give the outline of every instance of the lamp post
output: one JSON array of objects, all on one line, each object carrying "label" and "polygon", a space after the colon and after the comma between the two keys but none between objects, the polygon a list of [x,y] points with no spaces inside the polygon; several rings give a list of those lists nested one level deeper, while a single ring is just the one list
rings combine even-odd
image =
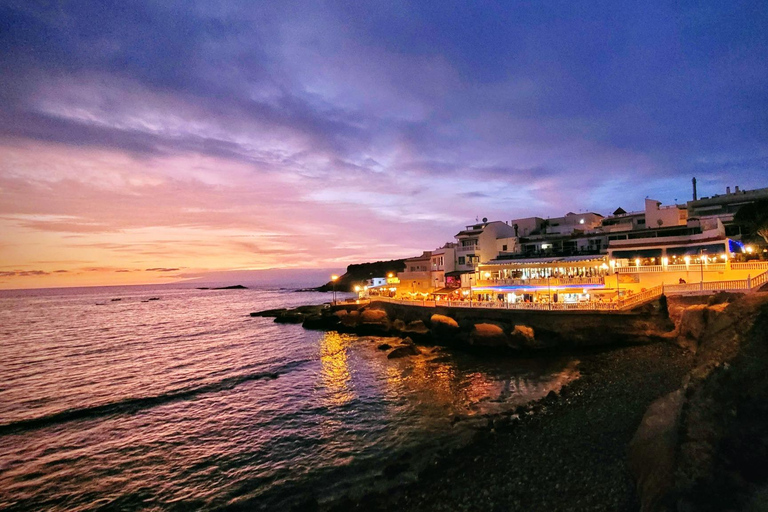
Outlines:
[{"label": "lamp post", "polygon": [[340,276],[336,275],[332,275],[331,278],[333,290],[333,305],[337,304],[336,303],[336,282]]},{"label": "lamp post", "polygon": [[706,251],[702,248],[699,252],[700,260],[700,291],[703,291],[703,263],[704,265],[703,259],[703,255]]},{"label": "lamp post", "polygon": [[548,309],[552,310],[552,302],[551,285],[550,283],[551,273],[547,274],[548,294]]}]

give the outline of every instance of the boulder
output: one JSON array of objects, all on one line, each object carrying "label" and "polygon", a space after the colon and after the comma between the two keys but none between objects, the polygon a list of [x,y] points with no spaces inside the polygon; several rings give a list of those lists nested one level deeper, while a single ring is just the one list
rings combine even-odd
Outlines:
[{"label": "boulder", "polygon": [[479,346],[494,347],[502,347],[507,345],[508,339],[502,328],[494,324],[486,323],[478,323],[480,324],[475,324],[469,338],[471,344]]},{"label": "boulder", "polygon": [[401,319],[395,319],[392,324],[393,329],[397,330],[402,332],[406,330],[406,323]]},{"label": "boulder", "polygon": [[458,323],[454,319],[444,315],[434,314],[430,319],[432,336],[437,340],[450,341],[456,338],[460,330]]},{"label": "boulder", "polygon": [[515,325],[514,328],[510,334],[510,346],[519,349],[530,349],[541,348],[542,344],[535,339],[534,331],[533,328],[523,325]]},{"label": "boulder", "polygon": [[353,327],[357,325],[359,321],[360,317],[359,311],[351,311],[346,314],[340,317],[341,322],[344,326],[349,327]]},{"label": "boulder", "polygon": [[414,345],[401,345],[392,350],[387,356],[389,360],[390,359],[400,358],[419,354],[422,352]]},{"label": "boulder", "polygon": [[382,310],[374,309],[367,309],[361,312],[360,319],[361,322],[367,324],[380,324],[389,325],[389,320],[386,311]]}]

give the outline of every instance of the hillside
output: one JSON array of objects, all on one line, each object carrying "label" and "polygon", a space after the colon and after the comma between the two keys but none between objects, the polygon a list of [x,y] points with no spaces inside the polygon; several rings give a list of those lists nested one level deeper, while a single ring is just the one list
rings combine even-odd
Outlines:
[{"label": "hillside", "polygon": [[[345,273],[337,280],[335,290],[340,291],[353,292],[355,285],[363,285],[369,279],[375,277],[383,277],[392,272],[396,273],[401,272],[405,269],[404,259],[381,261],[349,265]],[[333,288],[333,284],[331,281],[317,288],[318,291],[331,291]]]}]

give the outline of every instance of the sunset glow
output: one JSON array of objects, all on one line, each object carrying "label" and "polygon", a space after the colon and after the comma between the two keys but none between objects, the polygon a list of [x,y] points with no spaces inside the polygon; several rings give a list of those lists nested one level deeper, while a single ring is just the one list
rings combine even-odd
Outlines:
[{"label": "sunset glow", "polygon": [[578,6],[562,6],[557,13],[536,4],[507,4],[502,11],[472,4],[441,10],[441,3],[384,4],[370,10],[362,4],[324,6],[278,2],[197,4],[193,7],[150,3],[133,6],[81,3],[40,5],[20,2],[1,8],[3,49],[0,105],[0,288],[171,282],[205,271],[281,268],[341,268],[351,263],[413,256],[450,240],[463,225],[483,217],[502,220],[530,215],[551,216],[582,210],[609,212],[618,207],[637,208],[647,194],[668,204],[688,199],[691,175],[708,194],[736,184],[746,188],[765,186],[767,47],[763,33],[765,16],[735,5],[716,3],[693,14],[664,5],[638,12],[627,3],[584,17]]}]

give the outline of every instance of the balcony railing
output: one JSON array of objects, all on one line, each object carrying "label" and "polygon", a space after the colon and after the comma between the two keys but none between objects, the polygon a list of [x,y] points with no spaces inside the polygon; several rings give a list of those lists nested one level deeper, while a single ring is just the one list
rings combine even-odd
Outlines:
[{"label": "balcony railing", "polygon": [[482,279],[477,281],[477,286],[550,286],[554,287],[558,286],[579,285],[591,285],[596,284],[601,285],[605,284],[605,277],[583,277],[563,278],[548,278],[522,279],[518,278],[514,279]]}]

